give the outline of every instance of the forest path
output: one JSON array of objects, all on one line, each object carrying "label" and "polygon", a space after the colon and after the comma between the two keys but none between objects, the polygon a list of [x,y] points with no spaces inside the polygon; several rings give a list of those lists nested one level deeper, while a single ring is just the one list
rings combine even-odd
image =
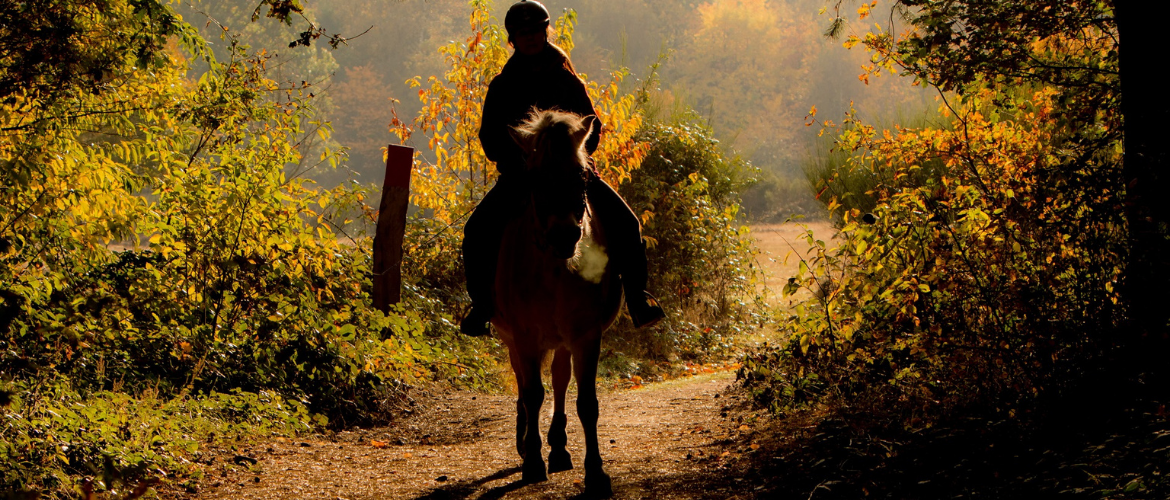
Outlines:
[{"label": "forest path", "polygon": [[[515,401],[514,396],[463,392],[454,392],[419,401],[413,414],[386,427],[343,432],[304,441],[279,440],[235,452],[258,461],[250,470],[240,468],[224,477],[204,479],[211,487],[200,498],[247,499],[423,499],[578,498],[583,491],[583,435],[574,410],[575,393],[568,396],[569,446],[575,469],[551,475],[547,483],[520,484],[520,459],[515,452],[514,435]],[[742,396],[729,388],[734,380],[733,372],[719,372],[631,389],[600,394],[599,434],[606,470],[613,478],[614,498],[722,498],[751,497],[754,489],[732,477],[743,473],[726,469],[753,452],[752,438],[755,421]],[[546,398],[542,429],[547,432],[552,395]]]}]

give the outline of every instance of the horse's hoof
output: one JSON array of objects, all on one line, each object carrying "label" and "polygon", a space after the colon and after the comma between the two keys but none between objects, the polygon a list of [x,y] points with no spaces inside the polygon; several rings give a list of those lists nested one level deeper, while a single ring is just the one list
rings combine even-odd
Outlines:
[{"label": "horse's hoof", "polygon": [[584,497],[592,499],[609,498],[613,494],[610,476],[601,471],[591,474],[587,474],[584,481],[585,486]]},{"label": "horse's hoof", "polygon": [[548,473],[555,473],[570,470],[573,468],[571,457],[567,450],[554,450],[550,452],[548,459]]},{"label": "horse's hoof", "polygon": [[544,463],[540,460],[530,462],[526,460],[523,466],[522,475],[522,481],[525,483],[537,483],[547,481],[548,479]]}]

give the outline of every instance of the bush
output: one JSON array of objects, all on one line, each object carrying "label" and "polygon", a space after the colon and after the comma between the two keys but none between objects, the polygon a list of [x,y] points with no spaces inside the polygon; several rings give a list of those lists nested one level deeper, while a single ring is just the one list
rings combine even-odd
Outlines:
[{"label": "bush", "polygon": [[[937,182],[948,170],[942,158],[921,157],[918,168],[903,172],[871,168],[867,156],[874,153],[863,147],[853,149],[837,143],[837,139],[833,134],[832,122],[826,124],[822,132],[813,138],[809,154],[804,162],[803,169],[807,183],[816,199],[824,205],[835,202],[843,212],[855,210],[862,213],[872,212],[879,202],[875,191],[881,187],[895,185],[923,186],[932,181]],[[875,130],[882,130],[938,128],[945,129],[946,125],[939,127],[931,125],[934,117],[925,114],[907,119],[896,119],[897,124],[879,120],[877,124],[869,127]],[[900,175],[895,180],[892,175]],[[839,218],[833,222],[841,223]]]},{"label": "bush", "polygon": [[607,343],[625,354],[659,360],[696,359],[725,350],[731,337],[759,321],[762,305],[755,289],[760,276],[755,260],[758,252],[739,214],[739,193],[752,184],[755,171],[746,161],[722,152],[710,129],[685,116],[670,123],[646,123],[634,138],[649,148],[640,166],[618,190],[643,222],[643,234],[648,246],[650,286],[669,315],[665,325],[649,334],[630,332],[625,322]]},{"label": "bush", "polygon": [[1109,347],[1108,337],[1098,334],[1116,328],[1121,317],[1114,288],[1122,265],[1124,241],[1117,186],[1108,165],[1116,165],[1116,151],[1107,150],[1063,166],[1050,150],[1061,139],[1062,121],[1051,113],[1053,92],[1042,91],[1014,103],[1015,113],[981,114],[982,101],[972,98],[952,129],[897,129],[879,134],[872,128],[849,120],[836,146],[849,153],[847,171],[873,171],[872,214],[863,218],[860,205],[846,210],[835,197],[828,203],[843,223],[833,248],[810,232],[805,236],[813,250],[783,291],[790,295],[803,288],[813,291],[811,299],[799,305],[781,322],[788,341],[748,358],[740,374],[760,401],[781,412],[827,400],[858,410],[878,406],[918,417],[978,403],[1005,408],[1073,377],[1084,361],[1100,357]]},{"label": "bush", "polygon": [[162,398],[151,389],[134,396],[114,390],[83,394],[71,388],[67,379],[54,378],[45,380],[20,382],[17,392],[21,393],[3,413],[6,424],[0,431],[0,492],[48,492],[51,498],[74,498],[84,481],[91,481],[94,493],[127,493],[138,486],[146,487],[167,476],[177,477],[190,489],[202,474],[201,465],[231,466],[228,460],[215,464],[215,448],[260,437],[275,436],[293,437],[309,431],[314,421],[304,403],[269,392],[252,393],[240,391]]},{"label": "bush", "polygon": [[741,193],[743,213],[744,218],[757,223],[780,223],[794,216],[801,216],[820,219],[825,213],[824,206],[809,189],[809,181],[803,177],[799,177],[767,170],[763,170],[758,173],[758,180]]}]

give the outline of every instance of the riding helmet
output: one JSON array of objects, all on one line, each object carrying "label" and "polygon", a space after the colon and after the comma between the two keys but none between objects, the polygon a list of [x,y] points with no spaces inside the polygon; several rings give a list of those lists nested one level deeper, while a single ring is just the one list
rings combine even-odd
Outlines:
[{"label": "riding helmet", "polygon": [[544,28],[549,24],[550,18],[548,10],[540,3],[534,0],[522,0],[512,5],[508,10],[505,17],[505,27],[509,35],[514,35],[521,31]]}]

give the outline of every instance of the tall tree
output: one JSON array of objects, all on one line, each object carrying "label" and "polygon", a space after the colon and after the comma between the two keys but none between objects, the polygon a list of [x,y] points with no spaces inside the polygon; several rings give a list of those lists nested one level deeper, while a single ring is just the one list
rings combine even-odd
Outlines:
[{"label": "tall tree", "polygon": [[[1167,225],[1170,221],[1170,205],[1157,199],[1170,189],[1165,141],[1170,115],[1170,102],[1162,90],[1159,59],[1154,49],[1160,46],[1160,16],[1148,11],[1146,3],[1129,0],[1115,0],[1113,12],[1123,49],[1119,50],[1119,61],[1122,97],[1121,110],[1124,117],[1124,177],[1127,188],[1126,212],[1129,225],[1130,261],[1124,286],[1137,328],[1136,334],[1150,336],[1158,343],[1165,342],[1170,311],[1164,305],[1165,289],[1170,283],[1170,244]],[[1160,348],[1146,351],[1149,355],[1158,356]]]}]

